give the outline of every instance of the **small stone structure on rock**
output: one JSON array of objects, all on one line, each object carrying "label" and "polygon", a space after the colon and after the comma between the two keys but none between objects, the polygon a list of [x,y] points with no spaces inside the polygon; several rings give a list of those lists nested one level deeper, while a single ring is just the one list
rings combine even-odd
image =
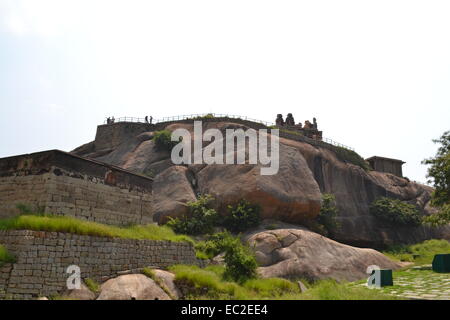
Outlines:
[{"label": "small stone structure on rock", "polygon": [[403,177],[402,172],[402,165],[406,163],[406,162],[396,159],[382,157],[374,156],[367,159],[366,160],[369,164],[372,169],[376,171],[390,173],[395,175],[399,177]]},{"label": "small stone structure on rock", "polygon": [[276,125],[279,126],[283,126],[284,124],[284,120],[282,114],[278,114],[276,120]]},{"label": "small stone structure on rock", "polygon": [[322,141],[322,131],[318,131],[317,119],[313,117],[313,124],[308,120],[306,120],[303,126],[301,122],[296,125],[292,113],[288,113],[285,121],[284,122],[282,114],[278,114],[275,122],[277,127],[299,132],[300,133],[305,136],[312,139]]}]

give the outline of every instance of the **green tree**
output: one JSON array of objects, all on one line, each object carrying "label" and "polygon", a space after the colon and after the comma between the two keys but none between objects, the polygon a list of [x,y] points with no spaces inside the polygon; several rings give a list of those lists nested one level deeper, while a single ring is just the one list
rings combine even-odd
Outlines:
[{"label": "green tree", "polygon": [[438,139],[432,141],[441,145],[433,158],[425,159],[422,163],[430,166],[428,169],[427,177],[429,178],[428,182],[433,184],[435,189],[432,195],[431,204],[439,209],[438,213],[425,218],[424,221],[433,225],[440,225],[450,223],[450,131],[447,131]]}]

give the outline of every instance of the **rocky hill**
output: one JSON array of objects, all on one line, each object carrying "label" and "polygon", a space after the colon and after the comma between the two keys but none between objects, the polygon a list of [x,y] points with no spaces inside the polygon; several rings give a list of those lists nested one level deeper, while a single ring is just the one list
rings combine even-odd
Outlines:
[{"label": "rocky hill", "polygon": [[[158,150],[152,138],[155,130],[184,128],[193,133],[193,121],[185,120],[180,122],[160,123],[156,125],[140,124],[113,124],[97,132],[96,140],[73,150],[74,154],[102,161],[138,173],[154,177],[153,190],[153,220],[163,224],[169,216],[177,216],[186,212],[185,202],[196,199],[197,194],[212,194],[215,198],[215,206],[222,214],[226,206],[242,198],[261,206],[263,218],[274,219],[298,225],[303,225],[318,215],[321,205],[321,193],[334,193],[339,212],[337,219],[341,226],[332,237],[339,242],[358,246],[379,248],[391,243],[408,243],[417,242],[430,238],[443,238],[450,239],[450,227],[432,228],[425,227],[393,226],[380,221],[369,213],[369,205],[380,197],[388,197],[400,199],[416,205],[420,208],[422,216],[434,213],[429,204],[432,188],[386,173],[372,171],[342,157],[339,149],[327,144],[316,144],[291,134],[280,132],[280,171],[274,176],[260,176],[260,165],[189,165],[177,166],[172,164],[169,152]],[[202,124],[204,129],[215,128],[221,130],[241,128],[262,128],[260,124],[230,119],[210,119]]]}]

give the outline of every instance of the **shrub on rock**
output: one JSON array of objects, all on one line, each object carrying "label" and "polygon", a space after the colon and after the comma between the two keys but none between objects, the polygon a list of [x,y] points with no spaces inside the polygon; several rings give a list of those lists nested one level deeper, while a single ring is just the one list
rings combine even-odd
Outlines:
[{"label": "shrub on rock", "polygon": [[171,220],[166,224],[170,227],[177,233],[193,235],[207,234],[212,232],[215,225],[217,225],[218,219],[218,214],[215,209],[209,207],[209,205],[213,198],[209,195],[202,195],[195,201],[188,202],[187,205],[189,208],[189,213],[179,218],[168,218]]},{"label": "shrub on rock", "polygon": [[260,212],[260,208],[258,205],[254,205],[243,199],[234,206],[228,205],[228,214],[224,217],[222,221],[222,225],[228,230],[236,233],[245,231],[251,228],[259,225],[261,221]]},{"label": "shrub on rock", "polygon": [[227,243],[227,247],[225,249],[225,253],[224,260],[226,265],[224,274],[224,278],[232,280],[237,282],[242,283],[249,279],[256,278],[257,276],[257,269],[258,265],[255,257],[253,253],[250,248],[242,244],[239,238],[235,238],[234,240]]},{"label": "shrub on rock", "polygon": [[156,147],[159,150],[164,150],[171,151],[176,144],[178,144],[178,142],[176,141],[172,141],[171,138],[171,132],[167,130],[162,130],[154,133],[153,139]]},{"label": "shrub on rock", "polygon": [[417,226],[421,224],[421,219],[420,214],[416,206],[407,203],[397,199],[383,197],[371,203],[370,209],[370,213],[379,218],[385,221],[398,225],[404,225]]}]

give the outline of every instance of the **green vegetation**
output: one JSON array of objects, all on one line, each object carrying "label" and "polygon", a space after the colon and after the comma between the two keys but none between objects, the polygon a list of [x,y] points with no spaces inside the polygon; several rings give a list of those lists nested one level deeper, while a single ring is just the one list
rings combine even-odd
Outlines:
[{"label": "green vegetation", "polygon": [[228,206],[228,214],[221,218],[216,210],[211,208],[212,196],[208,195],[202,195],[195,201],[187,202],[189,209],[189,213],[181,217],[175,218],[171,218],[167,225],[177,233],[195,235],[208,234],[213,232],[215,227],[221,226],[235,233],[244,231],[252,227],[258,226],[261,221],[259,206],[250,204],[249,202],[243,199],[233,206]]},{"label": "green vegetation", "polygon": [[213,114],[209,113],[210,114],[207,114],[203,116],[198,116],[193,118],[193,120],[200,120],[207,119],[211,119],[215,118]]},{"label": "green vegetation", "polygon": [[180,142],[178,141],[172,141],[171,138],[171,132],[167,130],[160,130],[162,131],[157,131],[154,133],[153,140],[157,149],[162,150],[171,151],[175,145],[176,145]]},{"label": "green vegetation", "polygon": [[445,225],[449,223],[450,223],[450,204],[444,204],[444,205],[440,207],[438,212],[436,213],[423,218],[423,223],[428,224],[432,226],[438,226]]},{"label": "green vegetation", "polygon": [[93,222],[86,221],[66,216],[44,215],[22,215],[5,219],[0,219],[0,230],[25,230],[48,231],[72,233],[82,235],[86,235],[135,239],[163,240],[178,241],[187,241],[193,243],[193,241],[190,237],[183,235],[176,235],[170,228],[163,226],[159,226],[151,224],[144,226],[137,226],[121,227],[111,226]]},{"label": "green vegetation", "polygon": [[274,298],[279,296],[284,293],[299,293],[299,288],[293,283],[287,280],[275,278],[273,279],[253,279],[240,284],[230,281],[226,281],[224,277],[225,269],[220,266],[212,266],[202,269],[196,266],[176,265],[168,269],[176,274],[175,282],[190,288],[188,299],[238,299],[242,300],[249,299]]},{"label": "green vegetation", "polygon": [[436,206],[440,206],[446,204],[450,204],[450,131],[446,131],[439,139],[433,140],[434,143],[440,143],[441,145],[438,149],[436,156],[432,158],[424,160],[423,163],[429,165],[427,177],[430,178],[429,182],[434,184],[435,190],[433,194],[432,203]]},{"label": "green vegetation", "polygon": [[278,225],[274,223],[270,223],[272,224],[269,224],[264,227],[266,231],[267,230],[274,230],[278,228]]},{"label": "green vegetation", "polygon": [[[395,300],[399,298],[388,295],[373,289],[360,286],[361,287],[353,287],[348,283],[339,283],[333,280],[322,280],[313,285],[310,289],[300,296],[302,298],[306,300]],[[299,297],[293,296],[285,296],[284,299],[296,299]]]},{"label": "green vegetation", "polygon": [[366,171],[367,171],[371,170],[368,164],[359,154],[354,151],[342,147],[334,146],[333,145],[333,150],[336,154],[338,158],[342,161],[351,163],[360,167]]},{"label": "green vegetation", "polygon": [[[399,298],[408,299],[412,298],[417,299],[430,299],[430,295],[435,300],[442,300],[447,298],[448,294],[446,291],[448,288],[448,274],[441,274],[434,272],[429,268],[421,267],[423,268],[411,268],[404,270],[397,270],[393,271],[393,275],[394,281],[393,286],[386,286],[375,290],[382,294],[387,294]],[[364,287],[366,280],[363,280],[349,284],[353,287]]]},{"label": "green vegetation", "polygon": [[172,293],[167,287],[164,282],[161,278],[157,277],[153,269],[146,267],[142,269],[142,273],[156,282],[156,283],[171,299],[175,300],[177,298],[175,297],[174,297]]},{"label": "green vegetation", "polygon": [[[297,131],[291,130],[280,128],[280,132],[284,132],[285,133],[299,136],[303,136],[303,134],[301,132]],[[275,130],[276,129],[278,128],[277,126],[273,126]]]},{"label": "green vegetation", "polygon": [[228,244],[225,248],[225,254],[224,259],[226,266],[224,276],[225,279],[232,280],[239,282],[243,282],[249,279],[256,278],[257,275],[256,270],[258,266],[256,259],[253,253],[250,248],[242,243],[239,238],[236,238],[231,241]]},{"label": "green vegetation", "polygon": [[384,252],[383,253],[395,260],[403,261],[412,262],[417,265],[431,264],[433,259],[434,255],[440,253],[450,253],[450,241],[444,240],[430,239],[432,240],[427,240],[421,243],[410,245],[396,245],[391,247]]},{"label": "green vegetation", "polygon": [[142,273],[148,277],[154,280],[156,277],[154,270],[150,268],[146,267],[142,269]]},{"label": "green vegetation", "polygon": [[253,253],[248,246],[244,245],[238,237],[233,237],[229,232],[222,232],[210,236],[206,241],[197,243],[195,247],[197,252],[201,252],[203,257],[211,258],[221,253],[224,253],[225,269],[224,276],[227,280],[231,280],[239,282],[245,281],[249,279],[256,278],[257,263]]},{"label": "green vegetation", "polygon": [[84,279],[84,282],[88,288],[90,290],[95,293],[99,293],[100,291],[100,285],[94,280],[89,278],[85,278],[87,279]]},{"label": "green vegetation", "polygon": [[216,233],[208,237],[206,241],[197,242],[195,246],[196,251],[202,253],[202,256],[206,256],[206,259],[210,259],[225,251],[226,248],[232,245],[234,239],[232,235],[228,232],[223,232],[219,233]]},{"label": "green vegetation", "polygon": [[234,206],[228,205],[228,213],[222,220],[222,224],[226,229],[236,233],[245,231],[251,228],[259,225],[261,221],[260,212],[260,206],[250,204],[247,200],[242,199]]},{"label": "green vegetation", "polygon": [[431,204],[439,209],[438,213],[424,219],[424,222],[435,226],[440,225],[444,225],[450,223],[450,131],[446,131],[439,139],[433,140],[433,142],[441,144],[434,158],[425,159],[422,163],[430,166],[428,169],[427,177],[429,178],[428,182],[433,183],[435,189],[432,195]]},{"label": "green vegetation", "polygon": [[195,235],[206,234],[211,233],[219,220],[219,216],[215,209],[210,208],[210,203],[213,198],[209,195],[202,195],[195,201],[188,202],[187,205],[189,208],[189,214],[178,218],[170,218],[170,221],[166,225],[171,228],[177,233]]},{"label": "green vegetation", "polygon": [[317,225],[316,230],[323,235],[327,236],[331,234],[337,230],[341,225],[336,221],[336,217],[338,212],[336,205],[335,197],[333,194],[329,194],[325,193],[326,194],[322,194],[322,202],[320,212],[316,219]]},{"label": "green vegetation", "polygon": [[258,279],[253,279],[240,283],[227,281],[224,277],[225,269],[220,266],[210,266],[203,269],[196,266],[178,265],[170,267],[170,271],[174,272],[176,276],[175,281],[177,284],[189,288],[189,293],[187,299],[237,299],[241,300],[256,299],[274,299],[317,300],[321,299],[326,300],[330,299],[337,300],[354,300],[363,299],[372,300],[395,299],[395,298],[367,288],[355,288],[351,287],[346,283],[338,283],[332,280],[320,281],[312,284],[306,283],[309,288],[306,292],[301,293],[298,284],[292,281],[280,278]]},{"label": "green vegetation", "polygon": [[1,266],[6,263],[11,263],[15,262],[15,257],[11,254],[8,252],[7,248],[2,245],[0,245],[0,266]]},{"label": "green vegetation", "polygon": [[407,203],[397,199],[393,199],[385,197],[382,197],[372,203],[370,207],[370,213],[377,217],[385,221],[398,225],[406,225],[417,226],[421,224],[421,217],[419,212],[416,206]]},{"label": "green vegetation", "polygon": [[150,178],[154,178],[156,175],[154,171],[155,170],[150,169],[149,170],[145,170],[143,173],[143,175],[144,175]]}]

